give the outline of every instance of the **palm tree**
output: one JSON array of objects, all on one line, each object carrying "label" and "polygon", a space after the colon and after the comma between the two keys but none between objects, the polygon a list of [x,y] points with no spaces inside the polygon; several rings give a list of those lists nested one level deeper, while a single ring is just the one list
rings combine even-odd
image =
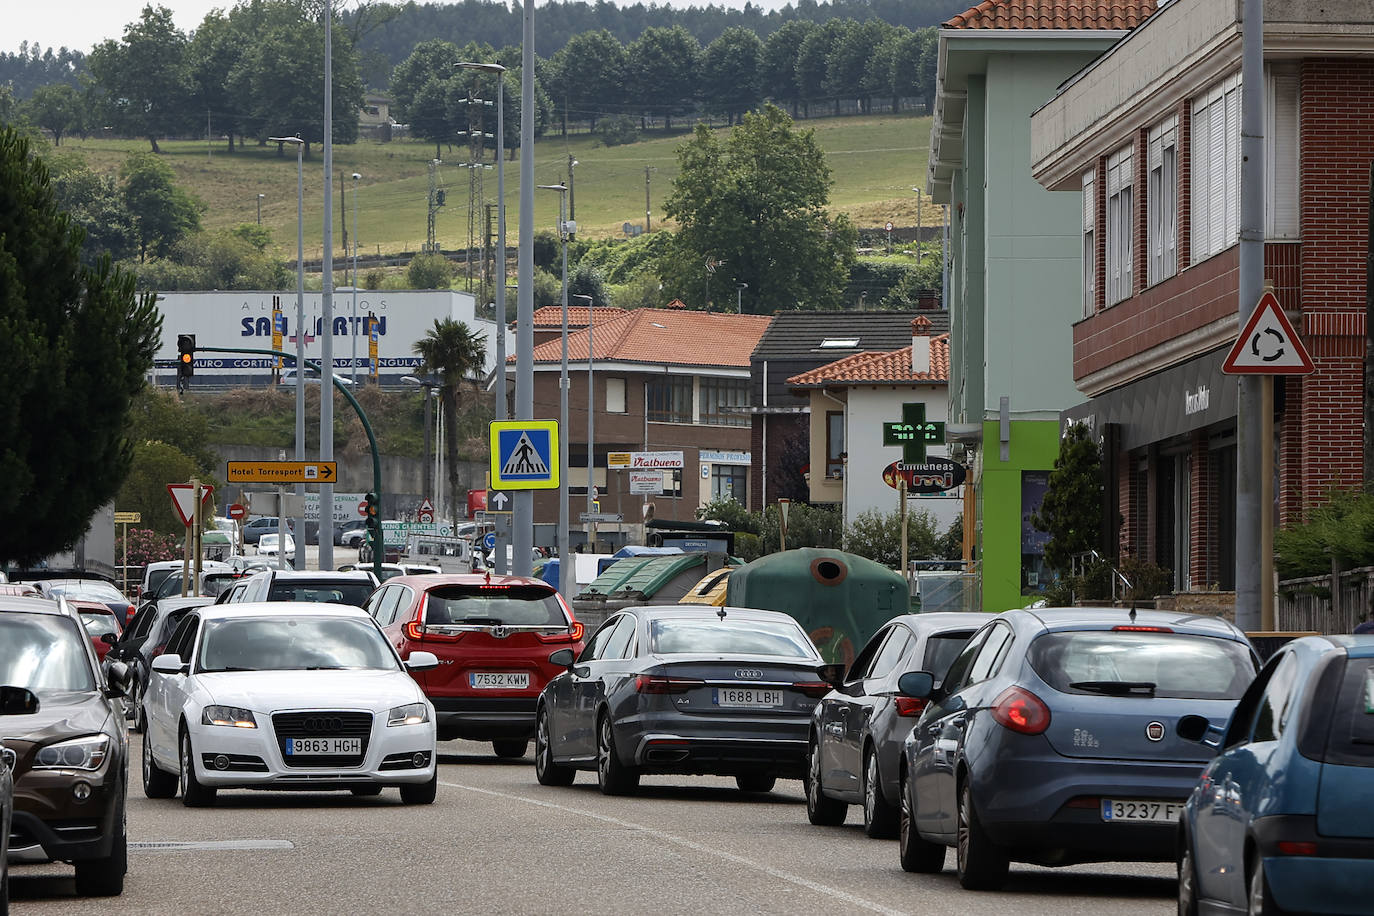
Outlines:
[{"label": "palm tree", "polygon": [[426,331],[425,336],[414,344],[412,351],[423,360],[422,372],[439,377],[439,397],[447,419],[445,426],[445,446],[450,504],[449,518],[457,517],[453,509],[466,495],[466,485],[460,482],[460,463],[458,459],[460,425],[459,412],[462,389],[465,384],[471,386],[473,377],[481,372],[485,365],[485,341],[479,334],[461,321],[447,318],[435,320],[433,328]]}]

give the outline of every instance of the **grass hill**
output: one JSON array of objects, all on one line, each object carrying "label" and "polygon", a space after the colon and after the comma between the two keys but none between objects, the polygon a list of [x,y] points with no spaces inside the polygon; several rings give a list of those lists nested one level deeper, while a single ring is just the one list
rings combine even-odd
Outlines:
[{"label": "grass hill", "polygon": [[[860,228],[880,228],[889,220],[899,227],[917,226],[917,196],[911,188],[925,183],[931,118],[891,114],[798,121],[799,129],[814,129],[833,172],[831,210],[848,214]],[[662,207],[677,173],[676,149],[688,134],[654,135],[635,143],[607,148],[591,135],[548,136],[535,144],[535,183],[556,184],[566,178],[569,155],[576,157],[574,203],[579,235],[595,237],[621,236],[624,222],[643,225],[647,166],[654,229],[664,226]],[[433,144],[404,140],[385,143],[366,141],[335,147],[333,193],[336,258],[342,254],[342,216],[352,237],[355,183],[358,231],[362,252],[375,255],[418,250],[425,239],[429,163],[434,154]],[[159,143],[181,184],[207,204],[202,223],[211,230],[256,221],[261,193],[261,219],[287,258],[295,255],[297,167],[292,151],[279,158],[275,145],[241,148],[229,155],[223,142],[173,141]],[[443,249],[463,248],[468,244],[469,170],[456,165],[467,160],[466,148],[445,149],[436,175],[448,201],[436,216],[437,235]],[[320,258],[323,208],[322,157],[316,147],[304,167],[305,258]],[[128,154],[149,149],[144,141],[71,138],[61,149],[80,151],[97,170],[116,170]],[[518,237],[520,161],[518,152],[505,166],[508,243],[514,246]],[[558,218],[558,194],[535,191],[535,228],[552,230]],[[944,218],[927,196],[919,221],[926,226],[938,225]],[[484,200],[496,200],[496,169],[484,171]],[[342,176],[348,201],[342,214],[338,188]],[[483,221],[479,206],[474,229],[480,239]],[[349,177],[355,171],[363,176],[356,183]]]}]

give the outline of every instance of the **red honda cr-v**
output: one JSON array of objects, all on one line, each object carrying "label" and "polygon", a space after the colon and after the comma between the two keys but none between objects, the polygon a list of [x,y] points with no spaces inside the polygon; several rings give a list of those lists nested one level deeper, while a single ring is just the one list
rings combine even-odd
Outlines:
[{"label": "red honda cr-v", "polygon": [[565,669],[549,662],[549,655],[559,648],[571,648],[576,655],[582,651],[584,630],[558,592],[542,580],[522,577],[456,574],[401,576],[389,579],[371,596],[366,606],[404,659],[414,650],[433,652],[440,661],[437,668],[412,673],[435,707],[438,740],[466,739],[492,742],[497,757],[522,758],[535,728],[536,701],[546,683]]}]

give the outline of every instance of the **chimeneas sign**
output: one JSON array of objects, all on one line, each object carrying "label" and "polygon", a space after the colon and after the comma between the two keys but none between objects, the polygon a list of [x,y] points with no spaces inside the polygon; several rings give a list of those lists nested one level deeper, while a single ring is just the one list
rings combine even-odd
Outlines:
[{"label": "chimeneas sign", "polygon": [[684,469],[684,453],[680,451],[657,451],[655,452],[632,452],[630,468],[635,469]]},{"label": "chimeneas sign", "polygon": [[900,482],[905,480],[907,493],[930,494],[943,492],[956,488],[964,482],[966,474],[965,468],[955,461],[945,458],[934,457],[918,463],[893,462],[883,470],[883,480],[890,487],[898,490]]}]

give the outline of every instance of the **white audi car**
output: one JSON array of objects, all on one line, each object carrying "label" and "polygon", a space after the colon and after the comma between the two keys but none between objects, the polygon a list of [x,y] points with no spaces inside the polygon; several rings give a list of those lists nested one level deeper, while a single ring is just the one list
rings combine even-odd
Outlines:
[{"label": "white audi car", "polygon": [[355,606],[303,602],[216,604],[187,613],[157,658],[142,699],[145,717],[142,772],[144,791],[149,798],[171,798],[179,791],[187,807],[212,804],[218,788],[349,790],[358,796],[376,795],[386,787],[398,787],[406,804],[428,804],[434,800],[437,786],[436,738],[433,707],[409,672],[438,666],[434,654],[416,650],[403,662],[370,615]]}]

